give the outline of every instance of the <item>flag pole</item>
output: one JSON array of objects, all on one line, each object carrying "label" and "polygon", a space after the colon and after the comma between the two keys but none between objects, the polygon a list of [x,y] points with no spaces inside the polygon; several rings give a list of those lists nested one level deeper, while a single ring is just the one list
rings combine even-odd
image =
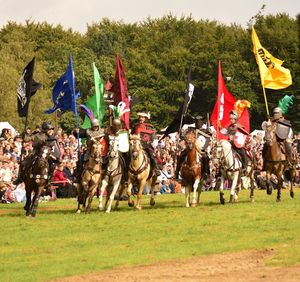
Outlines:
[{"label": "flag pole", "polygon": [[[72,96],[75,120],[76,129],[80,128],[79,127],[78,116],[75,92],[75,76],[73,68],[72,57],[71,53],[70,55],[70,60],[72,72]],[[78,160],[80,163],[80,157],[81,159],[80,152],[80,144],[79,133],[77,130],[77,134],[78,152]]]},{"label": "flag pole", "polygon": [[265,88],[266,87],[262,86],[263,90],[263,94],[266,108],[267,116],[268,120],[270,117],[269,110],[267,100],[266,91],[265,93]]}]

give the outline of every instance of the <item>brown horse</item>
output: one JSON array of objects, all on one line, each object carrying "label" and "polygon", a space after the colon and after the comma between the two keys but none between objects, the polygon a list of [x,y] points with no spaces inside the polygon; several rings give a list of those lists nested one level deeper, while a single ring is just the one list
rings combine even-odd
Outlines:
[{"label": "brown horse", "polygon": [[[186,207],[190,207],[190,205],[194,207],[199,203],[201,191],[201,188],[198,187],[201,179],[201,156],[197,153],[196,146],[196,137],[194,132],[188,132],[185,138],[187,150],[187,157],[181,169],[182,184],[185,188],[186,203]],[[193,198],[190,204],[190,193],[193,192]],[[198,197],[196,201],[196,195],[198,189]]]},{"label": "brown horse", "polygon": [[[47,145],[43,145],[40,149],[38,153],[34,156],[32,156],[31,166],[26,173],[24,179],[26,194],[26,203],[24,209],[26,212],[26,216],[30,216],[35,217],[40,197],[45,188],[48,183],[49,173],[49,167],[48,158],[50,157],[51,149]],[[32,199],[32,191],[34,195]]]},{"label": "brown horse", "polygon": [[102,145],[101,140],[93,139],[90,148],[90,155],[88,160],[83,171],[81,180],[78,186],[78,202],[77,213],[81,213],[81,204],[84,208],[86,204],[86,200],[88,197],[88,204],[85,210],[88,213],[90,213],[92,200],[97,190],[97,188],[101,181],[102,165]]},{"label": "brown horse", "polygon": [[[285,152],[283,152],[283,143],[277,142],[277,138],[275,132],[276,128],[276,124],[269,121],[268,122],[264,122],[263,127],[265,131],[265,139],[266,145],[265,143],[266,148],[264,161],[265,165],[267,185],[267,194],[272,194],[272,187],[269,182],[270,176],[272,172],[276,176],[278,181],[277,190],[277,202],[281,201],[281,191],[283,183],[282,177],[287,168],[287,160]],[[294,175],[294,170],[293,167],[290,171],[291,183],[290,190],[290,196],[294,199],[293,183]]]},{"label": "brown horse", "polygon": [[136,183],[138,188],[136,209],[141,210],[142,208],[141,200],[143,191],[147,182],[150,184],[151,190],[151,196],[150,205],[153,206],[155,205],[154,194],[154,190],[157,179],[155,172],[151,171],[150,160],[147,154],[143,148],[141,142],[139,135],[130,135],[130,146],[129,144],[130,161],[129,169],[128,188],[127,192],[128,198],[128,206],[134,206],[134,202],[131,198],[131,192],[133,183]]}]

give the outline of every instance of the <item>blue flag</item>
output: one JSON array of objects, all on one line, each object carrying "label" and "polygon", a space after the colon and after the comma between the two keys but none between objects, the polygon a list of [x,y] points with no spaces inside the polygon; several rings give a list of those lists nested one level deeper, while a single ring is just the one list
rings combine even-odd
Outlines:
[{"label": "blue flag", "polygon": [[69,64],[67,69],[65,73],[59,78],[54,87],[53,90],[52,98],[54,105],[51,109],[45,111],[45,113],[50,114],[57,110],[57,109],[61,109],[63,111],[72,111],[76,114],[76,100],[80,94],[79,93],[75,94],[75,80],[72,61],[72,57],[70,54]]}]

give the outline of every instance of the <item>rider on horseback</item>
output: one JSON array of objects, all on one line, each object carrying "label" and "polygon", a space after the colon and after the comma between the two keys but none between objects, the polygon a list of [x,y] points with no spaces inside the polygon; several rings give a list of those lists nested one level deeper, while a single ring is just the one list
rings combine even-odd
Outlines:
[{"label": "rider on horseback", "polygon": [[[207,174],[209,174],[209,169],[208,165],[209,159],[207,155],[206,150],[207,149],[209,145],[210,137],[211,137],[209,132],[207,129],[203,129],[204,122],[204,118],[201,116],[197,116],[194,118],[195,124],[195,132],[197,141],[196,142],[196,147],[199,154],[201,154],[202,158],[203,171]],[[186,158],[187,154],[187,149],[184,149],[177,158],[177,162],[175,174],[175,178],[178,179],[180,170],[182,165]],[[198,138],[201,138],[202,143],[200,147],[201,147],[200,152],[199,153],[197,143],[198,142]]]},{"label": "rider on horseback", "polygon": [[288,162],[288,166],[291,166],[292,162],[292,153],[291,142],[293,133],[292,130],[291,126],[291,122],[283,117],[282,113],[282,109],[280,107],[276,107],[273,111],[273,118],[271,119],[272,123],[276,123],[276,130],[275,128],[276,137],[278,144],[283,143],[286,153],[287,160]]},{"label": "rider on horseback", "polygon": [[246,172],[247,167],[248,163],[248,160],[244,147],[239,148],[237,147],[236,146],[234,140],[237,130],[241,130],[241,131],[245,132],[245,130],[243,126],[238,123],[238,117],[239,119],[238,113],[234,110],[233,109],[230,113],[230,124],[227,129],[225,128],[221,128],[220,132],[224,135],[229,135],[229,140],[231,144],[233,149],[240,155],[241,159],[242,167],[242,171],[245,172]]},{"label": "rider on horseback", "polygon": [[152,142],[156,139],[155,130],[152,124],[147,121],[150,119],[150,113],[144,110],[138,113],[139,118],[139,122],[135,127],[133,131],[134,133],[135,134],[140,136],[142,145],[144,150],[145,150],[149,157],[151,166],[156,174],[156,175],[160,175],[155,154],[154,149],[152,145]]},{"label": "rider on horseback", "polygon": [[98,139],[101,140],[103,147],[104,147],[102,157],[104,159],[107,154],[107,146],[108,142],[107,141],[104,137],[105,137],[105,133],[103,128],[100,128],[100,124],[98,119],[93,119],[91,122],[91,128],[86,129],[80,128],[76,128],[74,133],[75,137],[78,133],[80,138],[86,138],[87,149],[84,154],[82,160],[78,160],[77,178],[81,178],[80,177],[83,171],[85,163],[88,161],[90,154],[91,144],[92,146],[93,141]]},{"label": "rider on horseback", "polygon": [[23,182],[24,182],[24,178],[26,173],[31,167],[36,155],[38,154],[40,149],[45,145],[48,145],[52,149],[52,153],[49,160],[49,182],[51,182],[53,178],[53,173],[55,169],[56,164],[60,162],[59,160],[60,156],[58,143],[56,138],[54,134],[54,126],[49,122],[43,122],[41,126],[42,131],[35,134],[31,136],[31,138],[33,149],[32,153],[27,156],[20,164],[18,176],[14,182],[15,186]]}]

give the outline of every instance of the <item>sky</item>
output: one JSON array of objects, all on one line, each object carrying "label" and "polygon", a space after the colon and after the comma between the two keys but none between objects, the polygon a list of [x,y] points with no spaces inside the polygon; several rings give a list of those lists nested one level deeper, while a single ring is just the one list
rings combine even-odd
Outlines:
[{"label": "sky", "polygon": [[126,23],[141,22],[149,17],[153,19],[161,17],[170,13],[176,17],[191,16],[196,20],[206,19],[211,20],[216,20],[222,23],[228,24],[235,23],[240,24],[245,27],[249,19],[258,13],[264,3],[266,6],[263,15],[287,12],[294,19],[300,12],[300,0],[0,0],[0,28],[4,26],[8,21],[14,21],[18,23],[23,23],[29,19],[36,22],[41,22],[45,21],[55,25],[60,24],[66,28],[71,28],[76,31],[83,33],[87,31],[87,26],[100,21],[104,18],[108,18],[111,20],[122,21]]}]

